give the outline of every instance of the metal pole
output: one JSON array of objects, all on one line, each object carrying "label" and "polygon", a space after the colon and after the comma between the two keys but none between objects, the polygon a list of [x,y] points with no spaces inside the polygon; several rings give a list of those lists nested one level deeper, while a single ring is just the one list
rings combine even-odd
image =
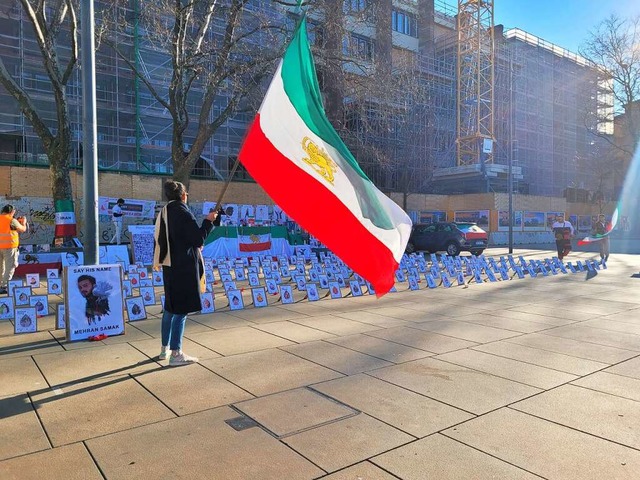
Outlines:
[{"label": "metal pole", "polygon": [[513,254],[513,225],[514,221],[513,202],[513,178],[512,174],[513,154],[513,143],[510,150],[511,151],[509,159],[508,170],[508,199],[509,221],[508,243],[509,247],[509,254]]},{"label": "metal pole", "polygon": [[513,61],[511,55],[514,53],[510,52],[510,59],[509,63],[510,73],[510,124],[510,150],[508,168],[508,203],[509,219],[508,242],[508,250],[509,254],[513,254],[513,225],[514,221],[513,202],[513,173],[514,139],[514,131],[515,126],[514,117],[514,93],[513,82],[514,78],[513,71]]},{"label": "metal pole", "polygon": [[98,181],[97,132],[97,121],[95,91],[94,24],[94,7],[93,0],[81,0],[81,60],[83,99],[83,174],[84,240],[84,265],[95,265],[99,263],[98,246]]}]

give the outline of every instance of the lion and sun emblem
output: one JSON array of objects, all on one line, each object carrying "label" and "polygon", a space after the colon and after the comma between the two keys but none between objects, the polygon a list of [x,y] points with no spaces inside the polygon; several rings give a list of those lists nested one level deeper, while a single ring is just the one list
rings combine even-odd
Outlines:
[{"label": "lion and sun emblem", "polygon": [[302,148],[308,156],[303,158],[303,161],[310,165],[316,172],[332,185],[333,185],[335,179],[334,174],[337,170],[337,165],[331,158],[325,150],[320,147],[308,137],[304,137],[302,141]]}]

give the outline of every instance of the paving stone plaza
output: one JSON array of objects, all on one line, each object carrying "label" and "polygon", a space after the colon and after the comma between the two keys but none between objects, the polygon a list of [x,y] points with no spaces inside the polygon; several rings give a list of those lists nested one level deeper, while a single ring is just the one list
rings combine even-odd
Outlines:
[{"label": "paving stone plaza", "polygon": [[[0,321],[0,479],[114,479],[169,478],[238,480],[325,480],[528,479],[635,479],[640,477],[640,284],[640,256],[612,254],[608,268],[595,274],[579,273],[428,289],[423,280],[419,291],[403,288],[380,299],[370,296],[298,303],[190,316],[186,323],[184,351],[201,359],[199,364],[173,368],[157,360],[160,346],[160,306],[148,307],[148,319],[126,325],[126,334],[101,341],[67,343],[52,314],[39,320],[38,333],[15,335],[11,321]],[[515,250],[529,260],[553,256],[551,251]],[[573,252],[566,261],[593,259],[594,253]],[[489,249],[486,256],[506,255],[505,249]]]}]

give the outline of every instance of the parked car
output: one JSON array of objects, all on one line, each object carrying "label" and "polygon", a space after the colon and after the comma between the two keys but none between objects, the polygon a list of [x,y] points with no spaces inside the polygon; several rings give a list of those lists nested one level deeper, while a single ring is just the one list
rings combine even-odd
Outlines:
[{"label": "parked car", "polygon": [[444,251],[451,256],[457,256],[462,251],[468,251],[475,255],[479,255],[487,248],[488,242],[488,234],[474,223],[464,222],[440,222],[431,224],[417,224],[413,226],[409,241],[406,248],[406,253],[411,253],[417,251],[426,251],[433,253],[440,251]]}]

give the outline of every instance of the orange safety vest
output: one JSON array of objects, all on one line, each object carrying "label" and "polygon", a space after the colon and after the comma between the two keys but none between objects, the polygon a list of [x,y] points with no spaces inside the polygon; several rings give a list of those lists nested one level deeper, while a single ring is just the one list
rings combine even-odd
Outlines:
[{"label": "orange safety vest", "polygon": [[0,214],[0,249],[6,249],[17,248],[19,245],[19,233],[15,230],[11,230],[11,223],[13,219],[13,216],[9,214]]}]

